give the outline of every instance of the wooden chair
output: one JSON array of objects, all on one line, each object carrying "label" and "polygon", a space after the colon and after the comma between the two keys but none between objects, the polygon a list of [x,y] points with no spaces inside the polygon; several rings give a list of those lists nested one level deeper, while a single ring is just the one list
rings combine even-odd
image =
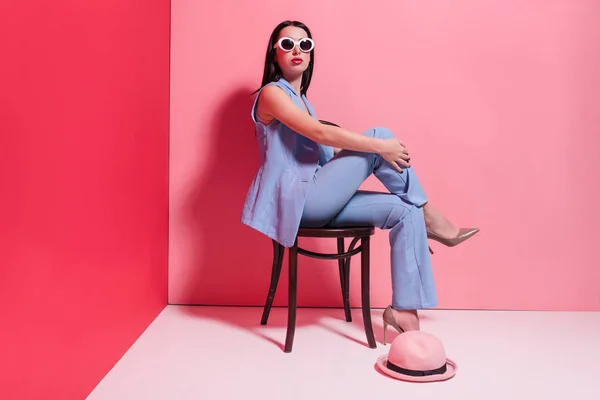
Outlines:
[{"label": "wooden chair", "polygon": [[[370,308],[370,238],[374,232],[374,227],[354,227],[350,228],[321,229],[309,228],[301,228],[297,237],[337,238],[338,254],[316,253],[299,247],[297,238],[294,245],[289,249],[288,306],[288,315],[286,339],[284,351],[287,353],[291,352],[295,333],[297,300],[297,276],[298,254],[314,258],[330,260],[338,260],[342,297],[346,320],[352,322],[349,298],[350,261],[352,256],[361,253],[361,289],[362,311],[365,332],[369,348],[376,348],[371,319]],[[283,262],[285,248],[273,239],[273,246],[274,254],[270,286],[260,324],[266,325],[275,295]],[[344,238],[353,238],[346,252]],[[354,249],[359,240],[361,245]]]},{"label": "wooden chair", "polygon": [[[346,321],[352,322],[349,298],[350,261],[352,256],[361,253],[361,289],[362,311],[365,332],[369,348],[376,348],[371,319],[370,308],[370,238],[374,233],[374,227],[348,227],[346,228],[300,228],[295,243],[289,250],[289,276],[288,313],[287,330],[284,350],[287,354],[292,351],[296,323],[297,293],[297,276],[298,254],[313,258],[332,260],[338,260],[341,289]],[[261,320],[261,325],[266,325],[275,295],[282,266],[285,248],[273,239],[273,249],[274,253],[270,286]],[[298,247],[298,237],[337,238],[337,254],[326,254],[309,251]],[[345,238],[353,238],[346,252],[345,248]],[[320,122],[331,125],[336,125],[326,121]],[[355,247],[360,240],[360,247]]]}]

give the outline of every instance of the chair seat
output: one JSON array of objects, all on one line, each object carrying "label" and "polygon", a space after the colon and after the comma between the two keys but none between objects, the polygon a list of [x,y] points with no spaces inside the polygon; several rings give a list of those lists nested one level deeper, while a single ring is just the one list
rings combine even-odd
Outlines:
[{"label": "chair seat", "polygon": [[332,238],[355,237],[366,237],[374,235],[374,227],[346,227],[344,228],[300,228],[298,232],[298,237],[309,237]]}]

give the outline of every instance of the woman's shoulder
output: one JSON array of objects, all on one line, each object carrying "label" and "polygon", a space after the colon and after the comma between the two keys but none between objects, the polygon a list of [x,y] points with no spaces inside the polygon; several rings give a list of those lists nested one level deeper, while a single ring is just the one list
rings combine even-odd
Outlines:
[{"label": "woman's shoulder", "polygon": [[[289,94],[285,91],[285,86],[281,85],[277,80],[266,84],[258,91],[253,109],[253,118],[255,122],[259,122],[264,125],[269,125],[274,119],[270,115],[269,111],[278,106],[286,97],[289,98]],[[269,115],[270,118],[265,117]]]},{"label": "woman's shoulder", "polygon": [[287,90],[285,86],[277,83],[279,82],[271,82],[264,86],[261,90],[256,99],[257,107],[260,109],[267,109],[269,110],[275,107],[289,106],[289,104],[291,97]]},{"label": "woman's shoulder", "polygon": [[274,101],[281,101],[285,97],[292,97],[287,87],[279,81],[272,81],[262,86],[257,92],[255,100],[256,104],[263,103],[270,103]]},{"label": "woman's shoulder", "polygon": [[264,85],[260,90],[259,95],[262,93],[267,93],[267,96],[274,96],[281,95],[281,92],[283,92],[289,96],[290,95],[290,91],[288,87],[280,81],[273,81]]}]

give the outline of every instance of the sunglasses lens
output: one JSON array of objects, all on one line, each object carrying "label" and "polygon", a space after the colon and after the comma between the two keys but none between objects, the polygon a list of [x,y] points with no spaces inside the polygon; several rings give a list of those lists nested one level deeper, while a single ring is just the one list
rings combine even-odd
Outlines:
[{"label": "sunglasses lens", "polygon": [[294,46],[294,42],[292,40],[288,39],[285,39],[280,42],[280,44],[281,48],[286,51],[290,51],[292,50]]},{"label": "sunglasses lens", "polygon": [[311,41],[307,39],[303,39],[302,41],[301,39],[299,46],[301,50],[306,52],[311,50],[313,46]]}]

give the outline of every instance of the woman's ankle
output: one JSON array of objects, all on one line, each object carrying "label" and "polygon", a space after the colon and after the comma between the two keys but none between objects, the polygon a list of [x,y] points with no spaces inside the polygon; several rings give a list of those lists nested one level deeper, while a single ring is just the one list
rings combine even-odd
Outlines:
[{"label": "woman's ankle", "polygon": [[458,232],[460,228],[457,227],[440,212],[433,206],[429,202],[423,208],[425,223],[427,230],[433,231],[439,235],[447,237],[454,237]]}]

